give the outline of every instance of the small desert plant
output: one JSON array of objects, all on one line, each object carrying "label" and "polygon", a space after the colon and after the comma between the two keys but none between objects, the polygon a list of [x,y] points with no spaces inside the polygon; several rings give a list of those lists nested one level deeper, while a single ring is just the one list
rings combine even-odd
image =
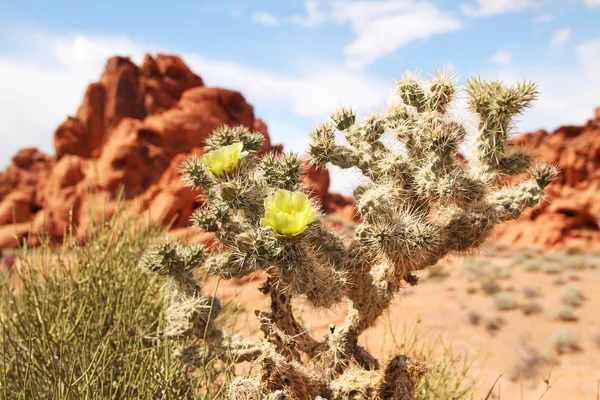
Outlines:
[{"label": "small desert plant", "polygon": [[488,332],[492,333],[500,329],[501,327],[505,322],[503,318],[499,316],[496,316],[492,317],[486,318],[484,322],[485,328]]},{"label": "small desert plant", "polygon": [[497,293],[494,297],[494,302],[497,310],[503,311],[510,310],[514,309],[518,307],[518,303],[513,294],[505,291]]},{"label": "small desert plant", "polygon": [[574,330],[568,327],[564,327],[556,331],[551,338],[551,342],[554,349],[560,354],[567,353],[571,353],[578,350],[579,348],[578,342],[579,338],[578,333]]},{"label": "small desert plant", "polygon": [[447,277],[450,275],[450,271],[448,269],[444,264],[440,263],[437,264],[428,268],[428,273],[427,278],[430,279],[442,279]]},{"label": "small desert plant", "polygon": [[552,284],[558,286],[564,285],[567,281],[564,275],[560,274],[560,275],[555,276],[553,280],[552,279]]},{"label": "small desert plant", "polygon": [[575,271],[566,272],[564,276],[567,281],[580,281],[581,279],[581,277]]},{"label": "small desert plant", "polygon": [[493,295],[501,291],[502,289],[498,283],[497,284],[496,280],[490,277],[491,278],[485,278],[481,283],[481,290],[487,295]]},{"label": "small desert plant", "polygon": [[[370,115],[358,124],[353,109],[342,108],[330,116],[333,122],[316,125],[310,134],[309,161],[319,169],[331,164],[341,168],[358,168],[366,179],[354,192],[359,221],[351,238],[344,238],[325,224],[321,207],[305,193],[302,183],[304,165],[295,153],[258,155],[264,136],[240,127],[219,127],[207,140],[204,158],[190,158],[181,169],[190,185],[205,191],[206,206],[194,212],[193,223],[206,231],[215,232],[216,244],[211,248],[185,245],[171,240],[161,240],[148,251],[141,264],[149,270],[170,277],[172,297],[164,336],[188,339],[180,351],[181,359],[192,366],[201,364],[201,360],[253,361],[258,370],[230,386],[230,397],[251,399],[281,391],[291,400],[321,397],[331,400],[344,399],[360,394],[364,398],[413,399],[426,369],[420,361],[401,354],[381,362],[357,342],[361,334],[383,316],[395,295],[405,286],[418,284],[418,272],[435,264],[445,256],[479,249],[499,223],[518,218],[524,210],[542,201],[544,188],[556,177],[557,168],[547,165],[535,165],[528,154],[512,150],[509,140],[513,117],[522,112],[536,96],[535,86],[527,81],[511,87],[477,78],[466,83],[470,110],[480,116],[473,157],[463,164],[457,152],[467,133],[463,125],[450,118],[447,111],[456,91],[452,79],[440,73],[427,83],[409,74],[396,83],[397,99],[382,112]],[[271,310],[255,312],[266,340],[257,342],[231,334],[213,321],[220,311],[219,300],[202,294],[202,285],[191,274],[196,267],[209,275],[227,280],[263,270],[268,276],[260,290],[271,298]],[[350,305],[343,324],[331,327],[325,340],[318,340],[293,317],[292,302],[300,297],[315,308],[330,309],[343,303]],[[502,185],[503,177],[525,174],[526,178],[513,186]],[[343,134],[349,146],[337,144],[336,133]],[[387,139],[398,141],[404,146],[386,146]]]},{"label": "small desert plant", "polygon": [[151,239],[161,232],[141,222],[131,222],[125,227],[118,224],[116,219],[98,223],[87,240],[80,244],[69,234],[61,249],[51,249],[46,241],[35,249],[24,247],[10,273],[0,270],[0,398],[7,399],[179,399],[194,398],[195,384],[173,355],[169,342],[152,338],[164,325],[163,285],[156,277],[146,274],[137,267],[139,258]]},{"label": "small desert plant", "polygon": [[568,305],[560,308],[556,313],[556,318],[563,321],[570,322],[577,321],[578,319],[577,315],[576,315],[574,307]]},{"label": "small desert plant", "polygon": [[527,271],[528,272],[535,272],[540,270],[542,265],[542,261],[538,259],[527,259],[523,262],[522,266],[523,270]]},{"label": "small desert plant", "polygon": [[561,302],[567,305],[575,307],[580,306],[583,302],[585,298],[584,297],[581,288],[573,286],[565,288],[565,289],[561,295]]},{"label": "small desert plant", "polygon": [[560,273],[563,270],[562,265],[556,262],[547,261],[542,264],[541,268],[542,272],[546,273],[547,274],[556,274]]},{"label": "small desert plant", "polygon": [[574,255],[567,255],[563,257],[562,263],[566,269],[578,270],[582,270],[586,269],[588,264],[587,257],[583,254],[576,254]]},{"label": "small desert plant", "polygon": [[478,325],[480,323],[481,319],[481,315],[476,312],[472,311],[470,312],[469,312],[467,317],[470,324],[474,325]]},{"label": "small desert plant", "polygon": [[577,255],[584,254],[584,251],[579,247],[575,246],[571,246],[567,248],[565,252],[568,255]]},{"label": "small desert plant", "polygon": [[528,301],[530,302],[522,303],[521,308],[522,312],[526,315],[537,314],[542,312],[543,311],[543,307],[542,306],[539,302],[535,301]]},{"label": "small desert plant", "polygon": [[528,287],[524,287],[522,291],[525,298],[533,298],[540,297],[542,294],[540,290],[540,289],[532,287],[526,286]]}]

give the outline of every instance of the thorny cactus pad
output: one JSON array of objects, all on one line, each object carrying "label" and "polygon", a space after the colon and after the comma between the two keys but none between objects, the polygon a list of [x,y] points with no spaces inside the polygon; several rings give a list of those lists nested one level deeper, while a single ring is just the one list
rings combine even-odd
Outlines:
[{"label": "thorny cactus pad", "polygon": [[[466,84],[470,110],[480,117],[472,157],[465,161],[457,153],[468,132],[461,123],[451,119],[447,112],[456,92],[452,78],[440,74],[427,82],[416,76],[405,76],[396,85],[397,102],[357,123],[355,110],[345,107],[331,114],[332,123],[317,124],[310,134],[309,161],[318,167],[357,168],[366,178],[354,193],[359,222],[352,238],[344,238],[327,226],[319,205],[305,194],[301,181],[304,165],[295,153],[258,155],[263,136],[241,127],[220,127],[206,140],[207,154],[201,159],[191,157],[181,168],[188,185],[204,190],[205,205],[192,215],[193,224],[215,234],[216,244],[209,249],[164,240],[157,243],[141,261],[149,269],[172,278],[172,302],[164,335],[188,339],[179,353],[183,361],[196,367],[213,358],[231,362],[252,361],[254,375],[231,383],[228,396],[233,399],[414,399],[417,385],[425,371],[422,365],[401,354],[381,363],[357,342],[360,335],[380,318],[402,287],[418,284],[418,273],[447,255],[468,252],[480,247],[499,223],[516,218],[543,199],[544,188],[556,177],[557,167],[535,164],[530,156],[514,149],[509,139],[514,117],[530,106],[538,91],[530,81],[511,87],[477,78]],[[265,338],[259,343],[228,333],[213,322],[221,309],[217,298],[202,296],[200,283],[192,273],[197,269],[206,274],[230,280],[263,270],[269,278],[259,288],[272,299],[270,312],[255,311]],[[345,323],[331,327],[325,338],[316,338],[293,317],[292,300],[301,297],[314,307],[328,309],[348,299]],[[522,175],[521,183],[507,186],[505,176]],[[335,137],[342,134],[348,145],[339,144]],[[399,146],[385,145],[391,140],[398,141]]]}]

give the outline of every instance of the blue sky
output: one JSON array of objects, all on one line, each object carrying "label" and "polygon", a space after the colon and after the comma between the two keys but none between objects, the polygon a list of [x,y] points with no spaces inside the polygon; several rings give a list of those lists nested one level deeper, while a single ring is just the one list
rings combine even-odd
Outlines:
[{"label": "blue sky", "polygon": [[[52,132],[67,115],[75,113],[88,82],[97,80],[108,57],[116,54],[127,55],[140,62],[144,53],[160,51],[179,54],[208,85],[238,89],[255,108],[255,113],[267,123],[273,140],[297,151],[305,149],[307,135],[313,124],[323,122],[338,105],[352,105],[361,113],[376,110],[385,104],[395,81],[406,71],[422,70],[424,74],[442,68],[466,78],[475,74],[511,82],[528,78],[538,83],[541,94],[535,105],[522,116],[517,130],[553,129],[562,124],[581,124],[591,117],[600,100],[600,0],[235,0],[170,1],[98,1],[0,1],[0,134],[4,142],[0,149],[0,168],[6,166],[19,147],[35,146],[52,154]],[[334,175],[334,189],[348,193],[352,188],[351,177],[337,171]],[[462,99],[456,105],[456,117],[469,119]]]}]

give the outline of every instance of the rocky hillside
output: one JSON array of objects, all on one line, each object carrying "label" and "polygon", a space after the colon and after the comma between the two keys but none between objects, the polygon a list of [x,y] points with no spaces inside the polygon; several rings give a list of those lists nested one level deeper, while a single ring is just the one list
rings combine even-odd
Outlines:
[{"label": "rocky hillside", "polygon": [[600,250],[600,107],[595,112],[595,116],[583,126],[567,126],[559,128],[551,133],[542,130],[518,136],[515,140],[518,144],[527,148],[541,161],[555,163],[561,167],[561,173],[557,180],[549,186],[547,201],[536,207],[522,219],[502,226],[497,232],[497,240],[519,246],[533,246],[546,248],[572,246]]},{"label": "rocky hillside", "polygon": [[[0,173],[0,248],[15,248],[18,240],[28,236],[34,245],[43,231],[56,240],[61,240],[71,219],[77,226],[79,235],[83,235],[90,218],[113,213],[122,187],[125,202],[148,212],[155,220],[165,223],[175,219],[173,227],[185,233],[191,212],[199,205],[196,192],[184,187],[177,172],[181,163],[190,154],[202,155],[205,137],[215,128],[224,124],[233,126],[242,125],[263,134],[267,138],[263,151],[281,151],[281,146],[271,146],[266,124],[255,117],[253,109],[239,92],[206,86],[201,78],[193,73],[178,56],[159,54],[155,57],[147,54],[142,65],[138,66],[125,57],[110,58],[99,81],[89,85],[76,115],[65,120],[54,132],[55,157],[44,154],[31,147],[18,152],[5,172]],[[328,193],[329,177],[327,172],[311,171],[305,181],[323,202],[328,212],[346,207],[348,200]]]}]

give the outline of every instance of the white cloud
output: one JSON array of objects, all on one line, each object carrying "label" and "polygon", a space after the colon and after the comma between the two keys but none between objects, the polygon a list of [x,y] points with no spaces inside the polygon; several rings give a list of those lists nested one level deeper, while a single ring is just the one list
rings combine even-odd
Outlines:
[{"label": "white cloud", "polygon": [[411,0],[378,0],[374,1],[362,0],[335,0],[331,1],[315,0],[305,0],[306,16],[295,16],[291,17],[291,22],[312,28],[325,23],[350,24],[356,37],[353,41],[344,47],[344,53],[347,58],[347,65],[354,68],[359,68],[371,63],[384,56],[389,54],[415,40],[426,40],[435,35],[456,31],[462,28],[462,23],[450,13],[441,10],[431,2]]},{"label": "white cloud", "polygon": [[533,18],[531,22],[534,24],[545,23],[550,22],[554,20],[554,15],[547,13],[549,14],[541,14]]},{"label": "white cloud", "polygon": [[408,1],[401,2],[388,0],[373,2],[364,1],[337,3],[338,7],[334,12],[334,18],[339,23],[350,23],[356,36],[354,41],[345,46],[344,51],[349,65],[355,67],[361,67],[371,63],[385,55],[389,54],[415,40],[426,40],[435,35],[456,31],[462,28],[462,23],[450,14],[441,10],[431,3]]},{"label": "white cloud", "polygon": [[271,14],[267,12],[263,11],[258,11],[253,13],[252,13],[251,17],[252,21],[258,24],[268,26],[275,26],[279,24],[279,22],[278,18]]},{"label": "white cloud", "polygon": [[470,4],[463,4],[462,7],[464,13],[471,16],[486,17],[493,16],[512,12],[521,11],[526,9],[535,7],[538,3],[537,0],[476,0],[477,6],[474,6]]},{"label": "white cloud", "polygon": [[192,69],[202,76],[208,85],[222,86],[241,91],[251,102],[280,107],[285,106],[297,116],[315,118],[325,118],[335,109],[341,105],[352,105],[358,110],[371,107],[383,102],[389,86],[382,82],[355,71],[342,69],[338,66],[321,66],[311,70],[307,70],[301,75],[291,75],[281,74],[266,70],[250,68],[235,63],[204,59],[194,54],[183,54],[184,59]]},{"label": "white cloud", "polygon": [[496,64],[508,64],[512,61],[513,57],[512,53],[508,52],[509,51],[500,50],[492,56],[492,61]]},{"label": "white cloud", "polygon": [[305,8],[307,12],[305,16],[300,15],[296,15],[291,17],[291,21],[296,24],[304,26],[311,28],[323,23],[327,21],[328,17],[327,13],[322,10],[320,4],[320,0],[305,0]]},{"label": "white cloud", "polygon": [[584,0],[584,4],[589,8],[600,7],[600,0]]},{"label": "white cloud", "polygon": [[572,35],[571,29],[569,28],[561,28],[563,29],[558,29],[553,35],[550,40],[550,44],[554,46],[558,46],[564,44],[570,40]]}]

